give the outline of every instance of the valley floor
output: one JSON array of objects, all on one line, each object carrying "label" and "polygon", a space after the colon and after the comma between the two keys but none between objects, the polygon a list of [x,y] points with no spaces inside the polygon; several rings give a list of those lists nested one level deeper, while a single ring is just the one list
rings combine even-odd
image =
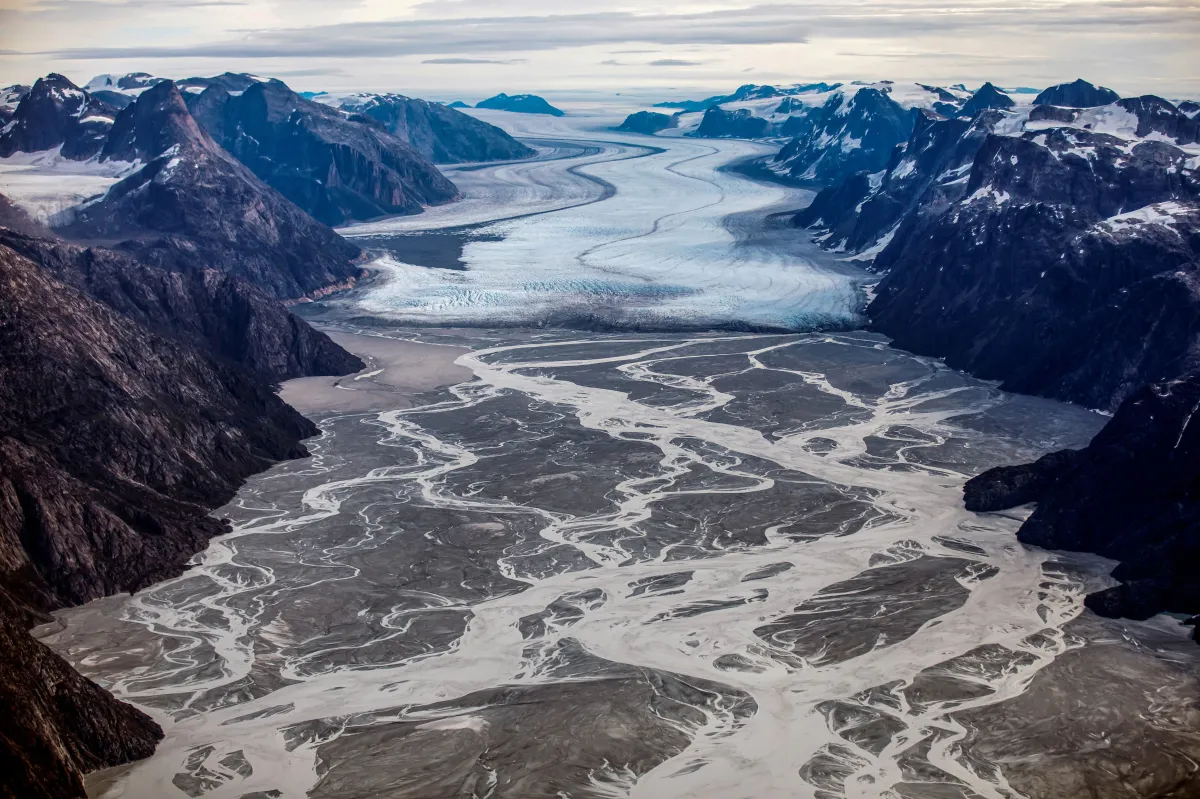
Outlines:
[{"label": "valley floor", "polygon": [[[560,144],[541,162],[465,169],[463,206],[350,231],[369,247],[374,236],[391,279],[303,309],[370,364],[356,377],[292,382],[282,391],[320,425],[311,460],[282,464],[250,481],[222,514],[235,525],[184,575],[135,595],[60,613],[62,628],[41,633],[84,673],[155,716],[168,735],[153,758],[92,780],[94,794],[109,799],[292,797],[767,799],[790,796],[987,799],[1180,795],[1200,788],[1195,647],[1172,619],[1132,625],[1097,620],[1082,605],[1110,564],[1024,548],[1014,539],[1019,517],[965,511],[961,485],[984,468],[1086,443],[1105,419],[1075,406],[1008,393],[856,330],[863,275],[770,223],[771,213],[804,198],[789,188],[755,183],[716,168],[756,153],[753,143],[602,137],[603,119],[519,121]],[[400,235],[460,233],[463,270],[403,264]],[[542,214],[495,222],[522,191]],[[644,328],[604,333],[535,327],[544,322]],[[791,333],[700,332],[670,327],[799,328]]]}]

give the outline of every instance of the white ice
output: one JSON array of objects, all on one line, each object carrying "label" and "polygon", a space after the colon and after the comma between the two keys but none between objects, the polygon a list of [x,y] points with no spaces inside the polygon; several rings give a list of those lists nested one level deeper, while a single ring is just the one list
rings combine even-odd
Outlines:
[{"label": "white ice", "polygon": [[0,192],[35,219],[44,222],[53,222],[62,214],[91,197],[102,194],[123,177],[135,171],[138,165],[127,162],[75,161],[62,158],[60,148],[33,153],[18,153],[6,158],[0,158]]},{"label": "white ice", "polygon": [[402,262],[403,250],[374,264],[389,275],[359,300],[367,311],[410,324],[536,324],[565,318],[598,317],[602,322],[646,326],[698,326],[734,324],[793,329],[856,324],[861,297],[857,272],[835,266],[814,250],[812,257],[791,255],[777,247],[746,246],[731,231],[728,219],[804,206],[808,194],[720,170],[736,161],[773,154],[770,145],[739,140],[666,139],[614,132],[622,117],[573,115],[563,118],[475,110],[474,114],[528,141],[575,142],[602,150],[579,157],[446,170],[463,192],[465,200],[415,216],[347,228],[341,232],[370,249],[372,236],[474,225],[490,219],[508,220],[481,229],[504,240],[470,242],[463,253],[466,271],[432,270]]}]

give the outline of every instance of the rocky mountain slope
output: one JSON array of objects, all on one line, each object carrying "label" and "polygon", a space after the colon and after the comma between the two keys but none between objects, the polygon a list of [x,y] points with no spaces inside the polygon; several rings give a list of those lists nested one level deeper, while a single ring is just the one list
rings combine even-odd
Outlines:
[{"label": "rocky mountain slope", "polygon": [[981,110],[970,119],[925,112],[879,174],[858,173],[824,190],[794,222],[815,229],[820,243],[869,264],[883,276],[868,310],[873,326],[894,338],[896,346],[935,356],[1012,390],[1064,399],[1117,413],[1087,449],[1050,455],[1034,464],[993,470],[967,483],[967,507],[988,512],[1036,501],[1037,509],[1020,530],[1021,541],[1049,548],[1094,552],[1123,561],[1114,574],[1124,585],[1090,596],[1087,604],[1101,614],[1142,618],[1164,611],[1200,613],[1200,502],[1200,434],[1191,422],[1200,400],[1200,135],[1196,121],[1162,98],[1147,96],[1090,105],[1111,98],[1109,91],[1079,82],[1050,88],[1031,108]]},{"label": "rocky mountain slope", "polygon": [[641,111],[629,115],[617,129],[624,132],[629,132],[647,135],[653,135],[664,130],[677,126],[678,120],[677,116],[647,111]]},{"label": "rocky mountain slope", "polygon": [[301,376],[346,374],[363,368],[362,363],[244,279],[213,269],[172,272],[140,262],[120,252],[97,247],[85,248],[52,239],[44,235],[30,235],[0,228],[0,243],[39,264],[49,274],[159,334],[200,346],[217,358],[238,364],[267,385]]},{"label": "rocky mountain slope", "polygon": [[1086,449],[1052,454],[1034,464],[994,469],[971,480],[964,491],[968,509],[980,511],[1001,510],[1030,502],[1039,503],[1018,534],[1023,542],[1048,548],[1094,552],[1122,562],[1113,574],[1122,584],[1087,597],[1087,606],[1103,615],[1144,619],[1161,612],[1200,613],[1200,416],[1200,374],[1192,372],[1179,379],[1141,388],[1123,403],[1111,421]]},{"label": "rocky mountain slope", "polygon": [[824,104],[807,115],[806,131],[795,138],[780,151],[775,159],[778,170],[798,179],[826,183],[837,182],[858,171],[873,172],[881,170],[887,163],[895,146],[908,138],[913,129],[915,113],[896,102],[884,88],[862,86],[850,91],[840,90],[832,94]]},{"label": "rocky mountain slope", "polygon": [[356,94],[342,97],[315,97],[315,101],[332,103],[340,110],[355,117],[365,118],[380,124],[389,133],[410,146],[435,164],[446,164],[521,159],[533,156],[534,151],[514,139],[501,129],[458,111],[454,107],[394,94]]},{"label": "rocky mountain slope", "polygon": [[[251,371],[186,343],[184,325],[164,337],[130,318],[139,313],[158,326],[163,305],[136,303],[154,295],[154,287],[139,285],[146,277],[169,281],[183,276],[132,270],[116,253],[108,256],[44,242],[30,248],[61,260],[52,266],[99,291],[118,279],[127,283],[112,299],[132,303],[127,317],[50,276],[48,270],[0,244],[0,518],[0,637],[7,657],[0,681],[5,710],[0,725],[4,793],[13,796],[83,797],[81,773],[149,755],[162,733],[147,717],[115,701],[27,635],[25,629],[49,610],[123,591],[132,591],[180,572],[193,554],[227,528],[206,512],[230,499],[242,480],[277,460],[305,455],[301,440],[317,432],[312,424],[283,403]],[[227,328],[239,322],[231,315],[223,320]],[[357,365],[343,352],[342,365]]]},{"label": "rocky mountain slope", "polygon": [[119,114],[100,155],[101,160],[139,163],[144,165],[109,189],[105,194],[76,208],[70,218],[61,220],[56,228],[67,237],[87,243],[113,243],[144,261],[172,270],[215,268],[245,278],[275,298],[296,298],[353,280],[360,272],[353,262],[360,251],[295,206],[213,142],[190,115],[176,86],[167,80],[141,93],[136,101]]},{"label": "rocky mountain slope", "polygon": [[81,90],[60,74],[52,74],[38,80],[28,92],[22,95],[0,137],[0,157],[8,157],[18,152],[36,152],[60,148],[64,159],[85,160],[100,153],[112,128],[117,109]]},{"label": "rocky mountain slope", "polygon": [[150,756],[163,734],[158,725],[141,712],[116,700],[112,695],[73,670],[68,663],[29,635],[24,619],[28,611],[0,588],[0,651],[4,651],[4,671],[0,679],[0,765],[0,799],[80,799],[85,796],[82,773],[112,767]]},{"label": "rocky mountain slope", "polygon": [[525,94],[512,96],[502,93],[475,104],[477,109],[501,110],[519,113],[536,114],[542,114],[560,117],[565,116],[564,112],[548,103],[545,99],[535,95]]},{"label": "rocky mountain slope", "polygon": [[1117,102],[1121,97],[1114,91],[1104,87],[1098,87],[1082,79],[1073,82],[1052,86],[1039,93],[1034,101],[1034,105],[1048,105],[1073,108],[1085,108],[1109,105]]},{"label": "rocky mountain slope", "polygon": [[985,110],[969,122],[924,115],[882,174],[866,180],[863,175],[825,191],[795,221],[819,229],[819,241],[868,261],[885,276],[868,311],[876,328],[895,337],[899,346],[947,358],[951,364],[1003,382],[1004,387],[1110,409],[1143,384],[1182,375],[1194,364],[1196,303],[1193,282],[1199,259],[1195,230],[1200,214],[1196,124],[1164,100],[1144,96],[1093,109],[1067,109],[1044,105],[1016,112]]},{"label": "rocky mountain slope", "polygon": [[457,189],[420,153],[385,130],[383,125],[363,124],[330,107],[300,97],[280,81],[258,81],[243,91],[234,93],[215,83],[198,94],[187,93],[189,110],[210,137],[260,178],[314,218],[330,226],[387,215],[419,213],[425,205],[443,204],[457,198]]}]

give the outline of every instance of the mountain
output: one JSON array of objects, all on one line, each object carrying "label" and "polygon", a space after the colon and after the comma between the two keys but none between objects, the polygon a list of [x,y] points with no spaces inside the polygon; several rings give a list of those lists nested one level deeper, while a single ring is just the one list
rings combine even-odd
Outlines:
[{"label": "mountain", "polygon": [[544,99],[535,95],[526,94],[512,96],[502,93],[476,104],[476,109],[483,109],[498,110],[530,114],[543,114],[558,117],[565,116],[564,112],[551,105]]},{"label": "mountain", "polygon": [[192,344],[220,359],[238,364],[267,386],[300,376],[348,374],[364,368],[361,362],[245,280],[211,268],[174,273],[135,260],[124,253],[97,247],[84,248],[36,234],[30,235],[0,228],[0,244],[34,261],[50,276],[83,292],[112,309],[163,336]]},{"label": "mountain", "polygon": [[642,111],[629,115],[616,130],[647,135],[653,135],[661,131],[674,127],[678,124],[676,116],[646,111]]},{"label": "mountain", "polygon": [[18,152],[38,152],[60,148],[62,157],[73,160],[85,160],[98,154],[103,147],[113,125],[117,110],[80,89],[63,76],[52,74],[38,80],[28,92],[22,96],[0,135],[0,157],[8,157]]},{"label": "mountain", "polygon": [[442,164],[522,159],[534,155],[534,151],[514,139],[499,128],[460,112],[453,107],[394,94],[358,94],[341,98],[335,107],[355,117],[364,117],[382,125],[387,132],[406,143],[432,162]]},{"label": "mountain", "polygon": [[757,138],[767,135],[770,129],[770,123],[765,119],[754,116],[750,110],[746,109],[727,111],[718,106],[713,106],[706,111],[697,130],[688,135],[709,138]]},{"label": "mountain", "polygon": [[136,72],[123,75],[107,74],[96,76],[82,88],[90,94],[119,110],[128,106],[142,91],[165,80],[142,72]]},{"label": "mountain", "polygon": [[1178,110],[1190,118],[1195,119],[1200,115],[1200,103],[1192,101],[1184,101],[1178,105]]},{"label": "mountain", "polygon": [[349,119],[338,110],[304,99],[277,80],[255,82],[243,91],[234,93],[215,83],[198,94],[188,94],[188,109],[213,140],[298,207],[325,224],[336,225],[388,215],[420,213],[425,205],[443,204],[458,198],[457,189],[423,155],[379,126]]},{"label": "mountain", "polygon": [[1072,83],[1055,85],[1048,88],[1039,94],[1034,101],[1034,105],[1047,105],[1077,108],[1084,108],[1109,105],[1116,102],[1120,99],[1119,95],[1111,89],[1096,86],[1082,79],[1078,79]]},{"label": "mountain", "polygon": [[973,118],[982,111],[990,109],[1012,109],[1016,104],[1008,95],[991,84],[987,82],[968,99],[957,112],[957,116],[968,118]]},{"label": "mountain", "polygon": [[705,112],[714,105],[722,105],[727,103],[811,93],[828,93],[838,88],[843,84],[820,82],[787,86],[768,86],[752,84],[743,85],[731,94],[713,96],[699,101],[681,101],[656,103],[653,107],[679,109],[685,113]]},{"label": "mountain", "polygon": [[163,730],[145,714],[116,700],[112,695],[73,670],[69,664],[27,633],[27,610],[0,588],[0,651],[4,651],[4,668],[0,678],[0,758],[0,795],[7,799],[82,799],[85,795],[82,773],[113,767],[151,756]]},{"label": "mountain", "polygon": [[[181,328],[166,337],[57,280],[38,264],[0,244],[0,508],[0,643],[6,655],[1,673],[0,764],[4,796],[84,797],[81,773],[149,756],[163,733],[148,717],[118,702],[28,635],[26,629],[54,609],[119,592],[134,591],[181,572],[193,555],[228,527],[207,512],[231,499],[243,479],[279,460],[305,456],[301,440],[318,432],[313,425],[278,399],[268,386],[238,365],[192,346]],[[123,275],[131,299],[147,271]],[[97,266],[84,276],[96,287],[103,268]],[[63,260],[79,261],[79,252],[68,251]]]},{"label": "mountain", "polygon": [[1141,385],[1182,375],[1195,362],[1200,324],[1200,246],[1200,186],[1192,155],[1182,147],[1196,142],[1196,125],[1159,98],[1130,98],[1101,109],[1063,113],[1051,106],[1035,106],[1024,129],[1011,128],[1012,118],[1001,119],[987,135],[974,134],[979,147],[967,171],[951,165],[932,182],[874,261],[875,268],[887,272],[868,311],[875,328],[896,338],[897,346],[946,358],[949,364],[1001,382],[1005,388],[1112,409]]},{"label": "mountain", "polygon": [[1086,449],[1050,454],[1034,464],[994,469],[971,480],[964,489],[968,510],[995,511],[1035,501],[1038,505],[1017,533],[1021,542],[1046,548],[1093,552],[1122,562],[1112,574],[1122,584],[1087,597],[1086,605],[1101,615],[1144,619],[1161,612],[1200,614],[1200,453],[1200,373],[1193,372],[1174,380],[1145,387],[1132,394]]},{"label": "mountain", "polygon": [[215,268],[244,278],[274,298],[297,298],[354,280],[360,272],[353,262],[359,253],[358,249],[296,207],[214,143],[190,115],[175,84],[167,80],[148,89],[118,115],[99,159],[146,164],[113,186],[104,194],[75,209],[71,217],[60,222],[58,231],[79,242],[116,244],[142,261],[172,270]]},{"label": "mountain", "polygon": [[1146,96],[1095,109],[1076,110],[1044,105],[1018,111],[987,110],[970,121],[922,115],[909,141],[896,150],[883,173],[865,182],[861,176],[822,192],[796,223],[816,227],[822,244],[868,262],[885,275],[868,310],[873,325],[905,349],[946,358],[951,365],[1002,383],[1005,388],[1112,409],[1141,385],[1185,374],[1194,358],[1197,301],[1193,283],[1200,260],[1194,232],[1200,217],[1200,185],[1191,148],[1198,136],[1197,124],[1160,98]]},{"label": "mountain", "polygon": [[22,85],[12,85],[0,89],[0,132],[10,122],[20,101],[29,92],[31,87]]},{"label": "mountain", "polygon": [[895,146],[908,139],[914,127],[915,112],[905,108],[895,101],[885,87],[855,86],[850,89],[834,92],[823,105],[808,115],[806,131],[789,142],[775,157],[776,169],[799,179],[830,183],[840,181],[858,171],[877,172],[886,167]]}]

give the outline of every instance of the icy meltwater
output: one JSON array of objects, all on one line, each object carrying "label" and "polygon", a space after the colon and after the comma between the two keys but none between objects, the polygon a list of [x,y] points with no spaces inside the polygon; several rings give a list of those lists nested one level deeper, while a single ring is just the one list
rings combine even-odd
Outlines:
[{"label": "icy meltwater", "polygon": [[[388,250],[374,265],[388,276],[354,300],[363,310],[407,324],[583,324],[669,328],[740,326],[799,329],[853,325],[860,321],[862,273],[812,246],[793,229],[772,234],[768,215],[805,206],[812,195],[800,190],[751,180],[723,168],[779,149],[760,142],[646,137],[613,131],[621,117],[589,116],[552,117],[479,111],[475,114],[540,148],[538,159],[513,164],[449,166],[444,169],[465,195],[463,201],[418,215],[353,226],[340,231],[365,248]],[[466,236],[460,270],[432,269],[404,260],[414,243],[396,235],[457,229]]]},{"label": "icy meltwater", "polygon": [[189,573],[140,593],[71,611],[54,645],[119,696],[153,712],[167,735],[153,758],[91,782],[107,799],[434,798],[517,799],[871,797],[1014,798],[1007,774],[986,747],[995,735],[1036,752],[1050,743],[1035,736],[998,733],[986,714],[1027,692],[1041,674],[1083,644],[1067,627],[1082,612],[1083,584],[1049,555],[1017,545],[1014,519],[967,513],[960,498],[964,474],[1087,440],[1101,419],[1076,407],[1009,395],[929,361],[898,353],[872,335],[697,336],[678,334],[630,337],[557,334],[467,339],[476,349],[458,359],[475,377],[407,410],[321,416],[312,460],[284,464],[253,480],[221,514],[233,519],[234,533],[214,541]]}]

